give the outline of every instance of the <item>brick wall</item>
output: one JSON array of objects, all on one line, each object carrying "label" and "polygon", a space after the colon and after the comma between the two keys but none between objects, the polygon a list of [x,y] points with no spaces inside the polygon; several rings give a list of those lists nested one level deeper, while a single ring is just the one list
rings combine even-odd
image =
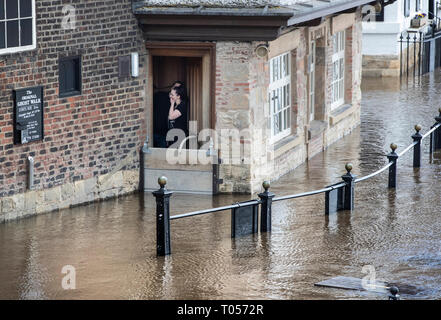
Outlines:
[{"label": "brick wall", "polygon": [[[36,2],[37,21],[37,50],[0,56],[0,198],[24,192],[26,188],[27,170],[27,156],[35,157],[35,177],[36,189],[45,189],[109,173],[133,150],[140,148],[146,135],[146,129],[144,117],[144,88],[145,84],[144,55],[145,51],[141,34],[136,19],[131,12],[131,0],[121,0],[93,1],[87,0],[73,1],[37,1]],[[13,107],[12,90],[34,86],[44,86],[44,141],[34,142],[24,145],[13,145]],[[82,95],[63,99],[58,97],[58,58],[73,55],[82,55]],[[139,78],[118,79],[118,57],[130,54],[132,52],[139,52],[141,66]],[[63,18],[62,7],[67,4],[74,4],[76,11],[76,28],[72,30],[65,30],[60,26]],[[127,170],[139,168],[138,157],[123,169]]]}]

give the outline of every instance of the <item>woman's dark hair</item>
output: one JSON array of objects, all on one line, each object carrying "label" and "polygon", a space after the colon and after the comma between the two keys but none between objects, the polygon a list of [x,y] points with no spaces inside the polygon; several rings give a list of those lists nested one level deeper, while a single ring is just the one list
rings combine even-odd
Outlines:
[{"label": "woman's dark hair", "polygon": [[185,84],[181,81],[176,81],[173,83],[173,87],[176,87],[174,86],[179,85],[181,87],[185,87]]},{"label": "woman's dark hair", "polygon": [[187,97],[186,95],[186,91],[184,87],[180,86],[182,87],[176,87],[173,89],[176,93],[176,95],[180,97],[182,101],[185,101]]}]

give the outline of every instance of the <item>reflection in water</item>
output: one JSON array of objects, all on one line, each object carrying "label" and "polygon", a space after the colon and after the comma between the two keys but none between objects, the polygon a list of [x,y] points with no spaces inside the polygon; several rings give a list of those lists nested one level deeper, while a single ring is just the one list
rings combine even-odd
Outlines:
[{"label": "reflection in water", "polygon": [[[172,257],[156,258],[154,200],[152,194],[136,195],[0,225],[0,299],[265,299],[385,299],[385,297],[366,293],[315,287],[314,283],[337,276],[365,277],[361,269],[367,264],[375,267],[377,278],[409,286],[404,299],[440,298],[441,267],[441,211],[437,195],[441,194],[439,153],[431,160],[429,152],[429,141],[424,140],[422,167],[418,170],[412,169],[412,152],[399,159],[397,190],[387,190],[387,173],[356,185],[356,208],[354,212],[342,212],[328,216],[324,215],[324,195],[274,203],[271,234],[259,234],[234,240],[230,239],[231,221],[229,211],[172,221],[171,226]],[[440,72],[423,77],[421,83],[400,85],[388,80],[363,83],[362,125],[351,134],[274,184],[271,190],[278,195],[308,191],[339,182],[346,162],[353,162],[355,175],[363,176],[371,173],[387,163],[390,142],[396,142],[401,150],[411,143],[415,123],[421,124],[425,133],[434,122],[441,86]],[[249,200],[249,196],[239,195],[201,196],[174,195],[171,200],[171,215]],[[61,270],[67,264],[76,268],[76,290],[63,290]]]}]

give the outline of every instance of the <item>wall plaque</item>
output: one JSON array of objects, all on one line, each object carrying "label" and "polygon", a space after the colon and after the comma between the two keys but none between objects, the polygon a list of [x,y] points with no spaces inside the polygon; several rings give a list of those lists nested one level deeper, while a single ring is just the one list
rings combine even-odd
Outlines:
[{"label": "wall plaque", "polygon": [[43,87],[37,87],[15,90],[13,91],[14,99],[14,144],[25,144],[34,141],[43,140],[44,136],[43,119]]}]

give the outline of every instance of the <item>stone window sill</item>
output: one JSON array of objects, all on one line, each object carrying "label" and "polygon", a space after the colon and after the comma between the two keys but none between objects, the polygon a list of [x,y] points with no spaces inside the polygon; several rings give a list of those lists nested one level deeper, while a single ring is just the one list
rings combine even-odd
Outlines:
[{"label": "stone window sill", "polygon": [[335,125],[350,115],[355,111],[355,106],[354,106],[350,104],[344,104],[335,110],[331,112],[329,119],[330,126],[334,126]]},{"label": "stone window sill", "polygon": [[296,135],[291,135],[287,137],[278,142],[274,145],[274,158],[277,158],[288,151],[302,144],[302,140],[300,136]]}]

